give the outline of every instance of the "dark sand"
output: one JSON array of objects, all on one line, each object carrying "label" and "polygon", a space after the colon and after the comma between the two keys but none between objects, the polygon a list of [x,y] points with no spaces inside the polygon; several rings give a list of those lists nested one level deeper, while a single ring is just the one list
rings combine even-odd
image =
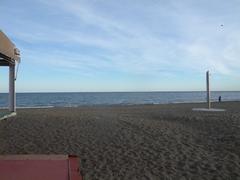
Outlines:
[{"label": "dark sand", "polygon": [[0,122],[0,154],[30,154],[34,153],[39,154],[75,154],[80,157],[81,170],[86,180],[91,179],[128,179],[132,180],[137,179],[219,179],[240,179],[240,102],[229,102],[215,105],[215,107],[221,107],[228,110],[225,112],[193,112],[191,107],[204,107],[204,104],[182,104],[160,105],[128,106],[94,107],[68,108],[36,109],[19,109],[17,117],[4,120]]}]

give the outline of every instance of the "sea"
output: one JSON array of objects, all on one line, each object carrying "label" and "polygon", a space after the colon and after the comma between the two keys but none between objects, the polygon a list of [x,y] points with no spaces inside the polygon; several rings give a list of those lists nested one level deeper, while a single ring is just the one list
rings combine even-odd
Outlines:
[{"label": "sea", "polygon": [[[206,102],[206,92],[196,91],[198,92],[73,92],[41,93],[17,93],[16,98],[16,103],[18,108],[37,108],[66,107],[92,106],[105,105],[105,106],[112,105],[128,105],[151,104],[162,104],[179,103]],[[240,91],[212,91],[211,94],[211,101],[218,101],[218,97],[221,96],[223,101],[240,101]],[[8,105],[8,93],[0,93],[0,108],[6,108]]]}]

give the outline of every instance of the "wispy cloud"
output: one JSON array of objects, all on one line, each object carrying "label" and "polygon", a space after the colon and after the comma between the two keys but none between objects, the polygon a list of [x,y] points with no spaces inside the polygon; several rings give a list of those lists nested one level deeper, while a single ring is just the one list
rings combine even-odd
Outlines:
[{"label": "wispy cloud", "polygon": [[[1,25],[8,30],[12,36],[21,42],[23,51],[25,51],[27,61],[47,64],[61,68],[78,69],[83,72],[91,74],[91,72],[114,71],[121,73],[136,74],[156,76],[160,76],[164,74],[173,75],[177,73],[202,73],[208,69],[217,74],[239,76],[240,64],[240,34],[238,30],[240,27],[239,20],[240,2],[236,0],[230,2],[214,0],[210,2],[204,0],[200,2],[187,0],[181,1],[158,1],[154,0],[130,1],[125,0],[121,1],[99,1],[71,0],[67,1],[61,0],[54,1],[42,0],[38,0],[31,6],[38,6],[40,11],[35,13],[23,11],[15,12],[20,17],[12,20],[11,25],[7,25],[7,20]],[[31,3],[29,0],[24,3]],[[7,5],[3,8],[9,8]],[[15,26],[19,28],[11,28]]]}]

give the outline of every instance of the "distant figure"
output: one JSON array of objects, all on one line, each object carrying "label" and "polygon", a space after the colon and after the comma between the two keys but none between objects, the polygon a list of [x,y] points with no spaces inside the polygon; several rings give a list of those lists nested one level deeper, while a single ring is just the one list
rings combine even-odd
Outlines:
[{"label": "distant figure", "polygon": [[219,101],[220,102],[221,102],[221,98],[222,99],[220,95],[218,99]]}]

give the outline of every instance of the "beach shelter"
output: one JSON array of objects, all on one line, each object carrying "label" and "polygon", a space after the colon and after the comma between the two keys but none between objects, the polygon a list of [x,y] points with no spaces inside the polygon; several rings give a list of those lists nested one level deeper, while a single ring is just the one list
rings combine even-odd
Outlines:
[{"label": "beach shelter", "polygon": [[[63,180],[82,180],[78,163],[78,157],[70,155],[0,155],[0,180]],[[11,116],[16,115],[16,108],[15,81],[16,79],[15,74],[15,67],[20,61],[20,52],[16,47],[4,33],[0,29],[0,66],[9,66],[9,113],[0,114],[0,120],[7,118]]]},{"label": "beach shelter", "polygon": [[2,113],[0,118],[1,118],[12,115],[15,115],[16,113],[16,103],[15,84],[15,79],[16,81],[15,74],[15,67],[19,62],[20,64],[20,52],[7,36],[0,30],[0,66],[8,66],[9,68],[9,113],[5,113],[3,116]]}]

